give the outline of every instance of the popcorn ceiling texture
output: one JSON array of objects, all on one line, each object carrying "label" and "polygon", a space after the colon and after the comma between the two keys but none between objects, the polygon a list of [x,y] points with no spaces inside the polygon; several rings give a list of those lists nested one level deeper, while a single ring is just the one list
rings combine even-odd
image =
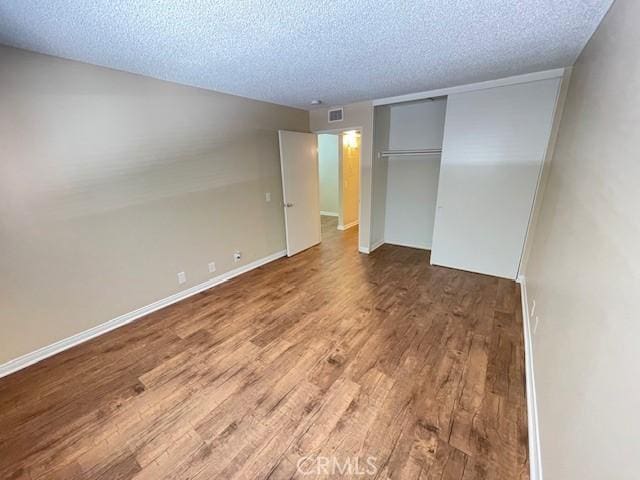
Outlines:
[{"label": "popcorn ceiling texture", "polygon": [[194,86],[307,109],[312,99],[322,99],[326,105],[340,104],[474,82],[571,65],[609,8],[612,0],[442,0],[422,1],[392,0],[382,1],[274,0],[180,1],[170,0],[3,0],[0,4],[0,43]]}]

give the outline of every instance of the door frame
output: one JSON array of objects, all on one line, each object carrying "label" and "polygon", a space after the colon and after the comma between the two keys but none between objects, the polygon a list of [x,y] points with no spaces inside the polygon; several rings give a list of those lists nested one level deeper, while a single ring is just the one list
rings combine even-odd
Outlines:
[{"label": "door frame", "polygon": [[363,201],[362,190],[363,175],[362,152],[362,143],[363,127],[359,126],[351,126],[332,129],[319,130],[311,132],[317,135],[324,134],[331,134],[339,136],[338,149],[339,147],[339,187],[338,191],[339,209],[339,225],[343,225],[343,212],[342,191],[343,193],[342,176],[343,155],[342,150],[342,133],[349,131],[359,131],[361,143],[359,151],[359,187],[358,195],[359,199],[358,206],[358,226],[362,218],[362,207]]}]

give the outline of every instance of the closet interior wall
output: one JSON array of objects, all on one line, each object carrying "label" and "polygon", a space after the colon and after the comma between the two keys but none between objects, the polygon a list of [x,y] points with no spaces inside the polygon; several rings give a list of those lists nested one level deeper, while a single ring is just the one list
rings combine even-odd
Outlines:
[{"label": "closet interior wall", "polygon": [[374,114],[374,190],[372,224],[372,233],[377,234],[378,238],[372,237],[372,246],[387,243],[423,249],[431,249],[435,214],[440,163],[440,155],[401,155],[379,156],[381,152],[390,151],[442,149],[446,106],[446,98],[438,98],[426,100],[376,107]]},{"label": "closet interior wall", "polygon": [[388,149],[389,142],[390,106],[379,106],[374,108],[374,123],[373,146],[372,171],[371,214],[371,225],[370,250],[372,251],[384,243],[385,223],[386,188],[388,164],[388,158],[379,156],[381,152]]}]

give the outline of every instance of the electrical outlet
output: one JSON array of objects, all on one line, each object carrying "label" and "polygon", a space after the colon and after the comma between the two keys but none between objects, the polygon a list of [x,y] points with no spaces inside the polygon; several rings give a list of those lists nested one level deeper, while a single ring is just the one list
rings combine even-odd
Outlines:
[{"label": "electrical outlet", "polygon": [[240,261],[242,255],[240,251],[236,251],[233,255],[234,262],[236,262]]},{"label": "electrical outlet", "polygon": [[209,273],[214,273],[216,271],[216,267],[215,262],[212,262],[208,263],[208,269]]},{"label": "electrical outlet", "polygon": [[270,192],[266,192],[265,194],[265,198],[266,202],[271,202],[271,194]]},{"label": "electrical outlet", "polygon": [[186,281],[186,273],[184,272],[179,272],[177,275],[177,279],[179,284],[184,284]]}]

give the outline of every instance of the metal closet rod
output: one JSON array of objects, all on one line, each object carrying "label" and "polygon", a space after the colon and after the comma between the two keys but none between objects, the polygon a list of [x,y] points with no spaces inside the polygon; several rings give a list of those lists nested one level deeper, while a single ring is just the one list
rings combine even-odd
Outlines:
[{"label": "metal closet rod", "polygon": [[413,156],[424,155],[441,154],[443,149],[425,149],[423,150],[392,150],[382,151],[378,153],[379,157],[398,156]]}]

